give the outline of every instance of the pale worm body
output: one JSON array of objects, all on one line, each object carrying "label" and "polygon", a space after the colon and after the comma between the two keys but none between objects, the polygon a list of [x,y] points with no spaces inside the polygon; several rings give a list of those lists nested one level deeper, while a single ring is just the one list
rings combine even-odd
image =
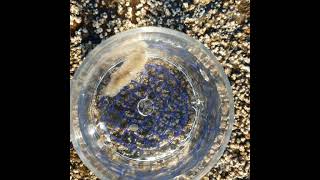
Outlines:
[{"label": "pale worm body", "polygon": [[121,90],[124,86],[128,85],[131,81],[132,80],[136,79],[137,76],[144,68],[145,63],[146,65],[147,59],[145,50],[147,46],[145,42],[141,42],[136,44],[136,49],[133,50],[126,58],[126,59],[119,69],[111,75],[111,79],[107,86],[105,87],[104,91],[104,95],[111,97],[113,97],[117,95]]}]

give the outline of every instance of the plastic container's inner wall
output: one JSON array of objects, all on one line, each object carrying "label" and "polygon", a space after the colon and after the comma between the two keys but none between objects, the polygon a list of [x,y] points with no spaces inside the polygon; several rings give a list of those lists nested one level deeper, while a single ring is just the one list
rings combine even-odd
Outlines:
[{"label": "plastic container's inner wall", "polygon": [[113,97],[104,96],[103,90],[110,81],[111,75],[119,69],[123,63],[121,62],[108,71],[104,76],[98,86],[94,104],[96,111],[95,116],[96,122],[105,132],[105,134],[100,134],[99,138],[103,141],[110,144],[119,154],[125,157],[143,160],[151,159],[160,154],[159,150],[164,149],[168,151],[174,151],[186,141],[190,135],[194,122],[196,114],[196,108],[192,102],[194,94],[190,80],[178,65],[173,64],[168,61],[158,58],[149,58],[143,71],[138,74],[138,76],[127,85],[123,87],[119,93]]},{"label": "plastic container's inner wall", "polygon": [[[173,46],[163,42],[146,41],[148,45],[148,60],[143,69],[135,79],[121,89],[119,93],[112,97],[106,96],[103,91],[110,81],[112,74],[123,65],[126,60],[125,56],[104,60],[110,62],[107,66],[100,66],[93,71],[88,72],[87,78],[80,93],[78,111],[81,132],[91,154],[96,155],[104,166],[109,167],[118,173],[131,168],[127,163],[132,161],[143,162],[157,162],[135,167],[137,172],[144,172],[143,177],[161,176],[161,172],[168,172],[167,178],[173,177],[192,167],[204,158],[213,144],[215,137],[219,130],[220,122],[219,106],[220,101],[213,76],[196,59],[192,54],[185,49]],[[155,168],[152,172],[143,170],[143,166]],[[175,159],[177,154],[182,154],[179,159]],[[164,164],[157,165],[162,158]]]}]

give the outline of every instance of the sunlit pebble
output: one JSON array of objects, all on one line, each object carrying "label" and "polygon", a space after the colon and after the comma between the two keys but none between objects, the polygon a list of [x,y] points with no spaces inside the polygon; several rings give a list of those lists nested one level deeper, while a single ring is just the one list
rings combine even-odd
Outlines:
[{"label": "sunlit pebble", "polygon": [[165,14],[166,16],[170,16],[171,14],[170,10],[166,8],[165,9]]},{"label": "sunlit pebble", "polygon": [[250,73],[250,67],[248,66],[243,66],[242,69],[245,70],[245,71]]},{"label": "sunlit pebble", "polygon": [[141,14],[140,10],[139,12],[138,10],[135,14],[136,16],[140,16]]},{"label": "sunlit pebble", "polygon": [[82,31],[84,33],[88,33],[88,30],[85,28],[83,28]]},{"label": "sunlit pebble", "polygon": [[94,21],[92,25],[93,27],[98,28],[99,27],[99,23],[96,21]]},{"label": "sunlit pebble", "polygon": [[108,18],[108,17],[107,13],[103,13],[103,18]]},{"label": "sunlit pebble", "polygon": [[123,14],[123,10],[124,11],[122,6],[120,5],[119,4],[117,11],[117,12],[119,15]]},{"label": "sunlit pebble", "polygon": [[143,7],[143,5],[144,4],[140,3],[136,6],[136,9],[139,9]]}]

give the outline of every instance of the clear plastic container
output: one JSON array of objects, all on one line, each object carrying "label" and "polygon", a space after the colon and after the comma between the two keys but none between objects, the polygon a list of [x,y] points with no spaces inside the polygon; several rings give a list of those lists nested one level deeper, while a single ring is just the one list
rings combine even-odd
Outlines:
[{"label": "clear plastic container", "polygon": [[234,120],[234,109],[232,93],[229,82],[221,66],[212,53],[199,42],[182,33],[165,28],[153,27],[143,27],[120,33],[104,41],[91,51],[80,66],[71,82],[71,102],[70,106],[71,114],[70,120],[71,138],[73,145],[84,164],[101,179],[199,179],[209,171],[217,162],[221,156],[229,140]]}]

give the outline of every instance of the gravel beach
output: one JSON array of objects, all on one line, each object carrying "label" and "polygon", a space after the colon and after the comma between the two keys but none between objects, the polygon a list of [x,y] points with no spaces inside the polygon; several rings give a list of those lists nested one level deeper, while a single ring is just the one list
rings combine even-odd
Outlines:
[{"label": "gravel beach", "polygon": [[[70,0],[70,79],[88,53],[103,40],[120,32],[137,27],[152,26],[158,26],[172,29],[183,32],[203,43],[217,58],[220,63],[222,64],[232,86],[235,104],[235,122],[230,141],[222,157],[213,169],[202,178],[204,180],[220,180],[249,179],[250,167],[250,58],[250,1],[246,0],[162,0],[82,0]],[[70,144],[70,179],[89,180],[98,179],[81,161],[72,146]]]}]

